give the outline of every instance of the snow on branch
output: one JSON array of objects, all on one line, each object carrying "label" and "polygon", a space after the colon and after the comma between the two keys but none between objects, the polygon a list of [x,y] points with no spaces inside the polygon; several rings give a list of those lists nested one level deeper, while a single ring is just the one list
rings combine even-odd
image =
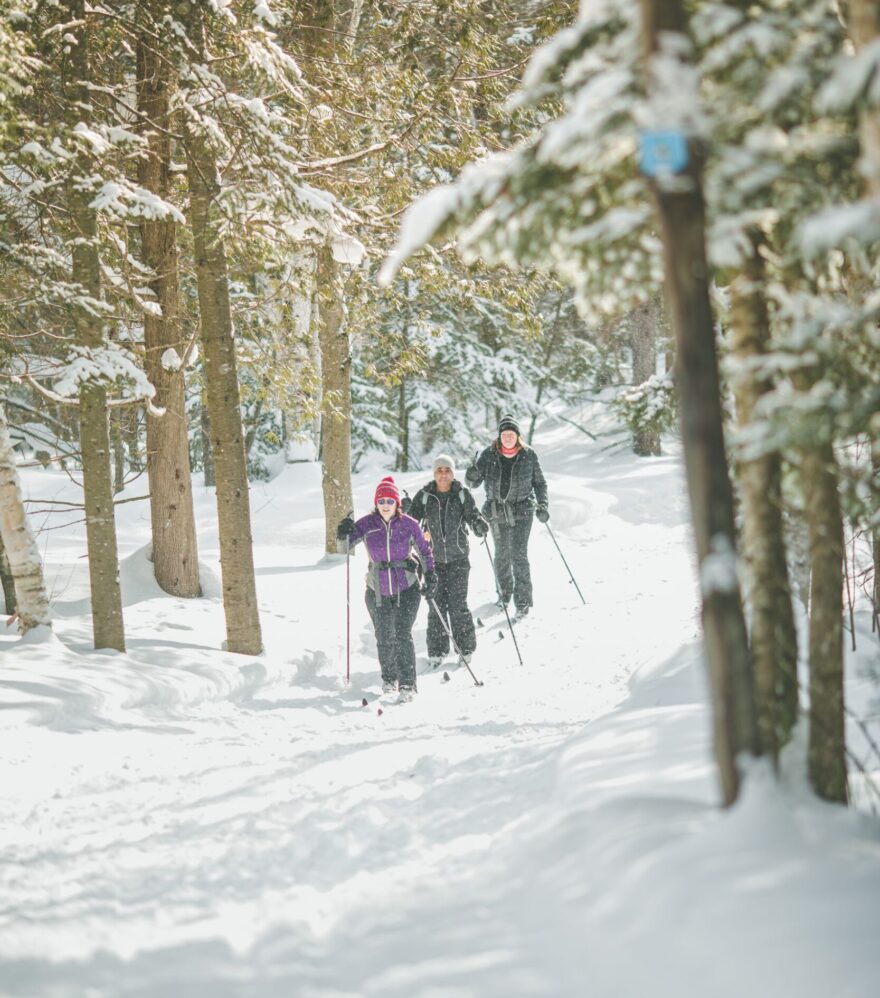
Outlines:
[{"label": "snow on branch", "polygon": [[61,374],[54,383],[54,391],[39,384],[28,372],[25,376],[29,383],[45,397],[60,404],[71,404],[85,385],[101,385],[106,388],[117,387],[123,390],[125,396],[107,403],[114,407],[142,400],[153,415],[163,415],[164,411],[153,406],[151,400],[155,394],[155,389],[137,363],[133,355],[115,344],[106,344],[100,347],[72,346],[67,360]]}]

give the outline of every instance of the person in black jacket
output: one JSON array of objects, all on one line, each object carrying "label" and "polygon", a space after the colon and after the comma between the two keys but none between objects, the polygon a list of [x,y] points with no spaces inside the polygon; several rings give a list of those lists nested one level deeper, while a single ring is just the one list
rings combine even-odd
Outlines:
[{"label": "person in black jacket", "polygon": [[507,605],[513,596],[517,619],[525,616],[533,604],[533,592],[527,548],[534,515],[542,522],[549,521],[548,490],[537,454],[521,439],[519,423],[510,414],[500,420],[497,439],[477,456],[466,472],[466,482],[473,488],[485,484],[486,499],[483,509],[492,529],[495,552],[495,565],[501,605]]},{"label": "person in black jacket", "polygon": [[[433,461],[433,480],[416,493],[405,512],[420,521],[433,549],[438,584],[434,602],[450,628],[455,644],[468,663],[476,648],[476,636],[472,617],[467,604],[470,567],[469,556],[468,527],[478,538],[488,534],[488,524],[478,511],[472,494],[455,479],[454,461],[448,454],[440,454]],[[449,651],[449,638],[433,606],[429,604],[427,643],[429,662],[436,669]]]}]

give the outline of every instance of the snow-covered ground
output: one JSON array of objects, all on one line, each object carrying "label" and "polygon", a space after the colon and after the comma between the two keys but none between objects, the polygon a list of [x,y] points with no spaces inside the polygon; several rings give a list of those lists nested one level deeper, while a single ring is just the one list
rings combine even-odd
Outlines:
[{"label": "snow-covered ground", "polygon": [[[196,489],[207,598],[187,603],[157,590],[145,555],[150,517],[145,502],[118,506],[128,653],[91,652],[82,524],[41,534],[55,609],[54,636],[0,639],[0,992],[9,996],[383,996],[502,996],[868,998],[877,994],[877,927],[880,920],[880,821],[870,814],[819,804],[803,786],[801,745],[788,754],[780,782],[755,765],[738,806],[721,813],[711,757],[686,500],[678,458],[637,459],[548,417],[536,441],[549,476],[553,527],[587,601],[582,606],[546,530],[536,524],[531,547],[537,606],[518,631],[523,668],[508,637],[487,620],[472,667],[485,686],[475,688],[466,672],[422,675],[416,702],[379,711],[375,648],[363,600],[363,552],[352,564],[352,682],[345,685],[345,561],[324,556],[319,468],[297,464],[251,492],[265,655],[253,659],[224,653],[212,492]],[[878,732],[878,646],[862,617],[858,651],[850,663],[850,688]],[[32,472],[24,480],[30,498],[78,498],[65,475]],[[488,558],[479,546],[473,553],[472,606],[485,609],[493,594]],[[382,468],[374,467],[356,481],[357,513],[365,512]],[[606,428],[598,409],[571,414],[597,431]],[[430,476],[423,472],[398,476],[411,493]],[[415,632],[421,668],[425,668],[423,608]],[[854,746],[869,760],[864,732],[854,731]],[[143,478],[127,494],[146,492]]]}]

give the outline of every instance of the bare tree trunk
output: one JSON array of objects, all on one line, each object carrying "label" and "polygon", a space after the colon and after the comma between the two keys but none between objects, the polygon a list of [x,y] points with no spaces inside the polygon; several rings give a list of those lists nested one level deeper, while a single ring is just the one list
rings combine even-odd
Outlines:
[{"label": "bare tree trunk", "polygon": [[[797,645],[783,527],[780,455],[774,452],[751,460],[740,459],[737,468],[743,512],[743,553],[747,571],[749,600],[751,607],[751,647],[754,665],[755,691],[759,736],[763,750],[776,758],[780,747],[788,740],[797,718],[798,701],[797,678]],[[757,402],[772,387],[755,371],[754,360],[766,354],[769,338],[769,319],[764,295],[765,269],[758,235],[752,234],[754,252],[731,286],[732,353],[743,362],[734,385],[738,420],[741,426],[753,424]]]},{"label": "bare tree trunk", "polygon": [[398,411],[399,451],[394,470],[404,472],[409,471],[410,435],[410,422],[409,418],[410,412],[407,400],[406,385],[406,378],[402,376],[398,388]]},{"label": "bare tree trunk", "polygon": [[113,491],[115,496],[123,491],[125,482],[125,449],[121,419],[121,410],[110,413],[110,427],[111,443],[113,454]]},{"label": "bare tree trunk", "polygon": [[[880,110],[875,105],[863,109],[860,118],[860,136],[861,152],[859,164],[861,174],[865,179],[866,192],[871,199],[880,202]],[[875,42],[880,36],[880,5],[874,0],[849,0],[849,31],[858,51]],[[875,526],[872,531],[873,563],[873,627],[880,631],[880,526]],[[880,439],[874,438],[871,442],[872,464],[875,482],[880,483]]]},{"label": "bare tree trunk", "polygon": [[[187,348],[179,319],[177,224],[173,218],[144,219],[140,225],[143,259],[155,276],[149,281],[162,315],[144,314],[145,365],[147,376],[156,389],[155,404],[166,411],[161,418],[147,413],[147,469],[150,489],[153,569],[157,583],[166,592],[183,598],[200,595],[197,547],[186,412],[183,359]],[[146,152],[138,161],[138,181],[146,189],[167,201],[170,194],[171,144],[170,135],[170,104],[174,82],[170,61],[155,50],[155,42],[149,34],[140,35],[137,44],[137,100],[147,142]],[[166,4],[150,0],[151,22],[159,24]]]},{"label": "bare tree trunk", "polygon": [[0,534],[0,581],[2,583],[5,611],[6,615],[10,616],[16,613],[16,603],[14,579],[12,573],[2,540],[2,534]]},{"label": "bare tree trunk", "polygon": [[[872,607],[873,612],[872,625],[872,631],[876,630],[880,635],[880,524],[872,529],[873,567],[873,584]],[[872,451],[872,464],[874,481],[880,484],[880,440],[876,439],[871,441]]]},{"label": "bare tree trunk", "polygon": [[208,414],[206,393],[204,391],[200,411],[200,431],[202,439],[202,458],[204,481],[205,487],[216,487],[216,480],[210,430],[210,420]]},{"label": "bare tree trunk", "polygon": [[[633,382],[637,385],[643,384],[656,374],[657,362],[657,303],[652,300],[636,307],[630,317],[629,328],[630,333],[629,337],[633,361]],[[660,433],[655,429],[642,428],[633,434],[632,450],[638,456],[659,456],[661,452]]]},{"label": "bare tree trunk", "polygon": [[[51,626],[48,601],[39,551],[28,523],[20,488],[14,451],[6,420],[5,410],[0,405],[0,539],[14,584],[15,596],[13,611],[17,608],[21,633],[40,625]],[[8,614],[10,599],[6,593],[6,606]]]},{"label": "bare tree trunk", "polygon": [[[680,184],[673,190],[655,182],[654,191],[659,212],[664,247],[665,281],[675,333],[684,453],[703,594],[702,616],[714,717],[714,744],[724,802],[730,805],[737,797],[740,779],[735,760],[740,751],[758,751],[747,636],[736,569],[733,500],[725,453],[717,360],[705,248],[705,211],[701,185],[701,166],[692,147],[686,185]],[[646,53],[649,65],[662,32],[685,33],[686,21],[681,0],[642,0]]]},{"label": "bare tree trunk", "polygon": [[353,510],[351,471],[351,356],[342,298],[343,284],[339,268],[328,245],[319,249],[317,276],[318,325],[322,376],[322,479],[325,515],[325,548],[328,553],[336,552],[336,528],[340,520]]},{"label": "bare tree trunk", "polygon": [[[113,489],[106,391],[98,385],[85,383],[79,394],[80,437],[94,640],[95,647],[125,651],[125,642],[113,501]],[[76,158],[68,190],[68,203],[71,228],[72,281],[94,300],[101,298],[101,278],[97,239],[96,212],[90,205],[93,195],[87,185],[77,182],[93,173],[91,159],[82,152]],[[77,39],[71,47],[71,74],[67,89],[71,126],[79,121],[92,101],[88,86],[90,79],[89,26],[83,0],[70,0],[68,30]],[[101,346],[105,339],[101,318],[85,307],[74,304],[77,343],[92,348]]]},{"label": "bare tree trunk", "polygon": [[843,671],[843,532],[835,457],[830,443],[802,453],[802,470],[810,537],[811,578],[810,621],[810,701],[809,768],[810,780],[817,794],[826,800],[843,802],[847,801],[847,781],[844,718]]},{"label": "bare tree trunk", "polygon": [[[554,318],[548,335],[545,340],[542,361],[542,367],[543,373],[538,382],[535,403],[536,410],[540,408],[549,378],[548,368],[552,360],[560,335],[560,322],[563,304],[563,299],[561,295],[558,300]],[[526,442],[531,446],[536,425],[537,414],[533,413],[530,419]]]},{"label": "bare tree trunk", "polygon": [[[226,257],[216,199],[220,191],[216,158],[207,138],[189,118],[184,123],[188,183],[200,317],[200,327],[216,484],[221,568],[228,651],[258,655],[263,649],[256,593],[249,494]],[[190,28],[190,37],[201,60],[205,59],[204,12],[202,6],[178,3],[178,18]]]}]

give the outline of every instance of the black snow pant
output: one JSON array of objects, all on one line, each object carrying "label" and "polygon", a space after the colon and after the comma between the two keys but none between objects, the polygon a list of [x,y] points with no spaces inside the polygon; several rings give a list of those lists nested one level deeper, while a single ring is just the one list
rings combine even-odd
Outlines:
[{"label": "black snow pant", "polygon": [[418,587],[414,585],[392,597],[383,597],[377,604],[376,595],[370,587],[366,591],[366,606],[373,622],[383,682],[398,682],[401,688],[416,689],[416,661],[412,630],[418,611],[421,599]]},{"label": "black snow pant", "polygon": [[[466,558],[445,564],[437,564],[438,587],[434,602],[451,630],[457,649],[464,655],[472,655],[476,647],[476,638],[474,624],[467,603],[470,564]],[[427,649],[429,657],[442,657],[450,651],[449,638],[433,606],[430,605],[427,632]]]},{"label": "black snow pant", "polygon": [[501,598],[507,603],[512,596],[517,610],[533,606],[532,585],[527,550],[534,516],[530,515],[516,518],[512,524],[501,523],[495,520],[490,521],[491,525],[495,550],[495,566]]}]

